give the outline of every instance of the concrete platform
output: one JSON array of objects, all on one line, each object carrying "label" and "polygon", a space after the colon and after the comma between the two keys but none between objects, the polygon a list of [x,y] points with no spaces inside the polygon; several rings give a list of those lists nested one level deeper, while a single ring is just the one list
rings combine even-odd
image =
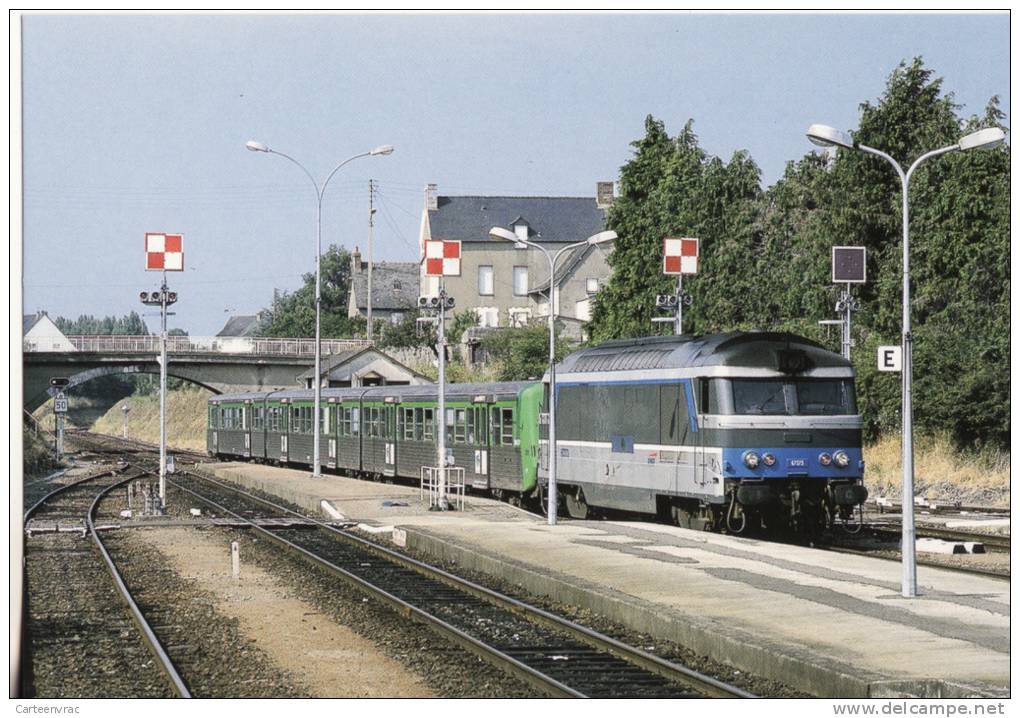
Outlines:
[{"label": "concrete platform", "polygon": [[539,518],[498,501],[469,495],[464,512],[428,512],[416,488],[329,476],[314,480],[307,472],[246,464],[218,464],[212,468],[219,477],[262,490],[333,518],[324,508],[389,533],[400,542],[436,557],[519,584],[533,593],[587,608],[639,631],[672,640],[743,670],[779,680],[815,695],[827,697],[931,697],[1004,696],[1010,694],[1009,582],[924,567],[917,569],[921,597],[906,600],[899,595],[900,567],[892,562],[640,522],[564,521],[552,528]]}]

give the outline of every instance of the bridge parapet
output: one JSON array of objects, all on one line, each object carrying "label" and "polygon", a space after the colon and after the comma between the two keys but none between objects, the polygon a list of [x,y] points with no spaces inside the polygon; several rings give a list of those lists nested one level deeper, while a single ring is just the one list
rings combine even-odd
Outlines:
[{"label": "bridge parapet", "polygon": [[[315,356],[315,340],[306,338],[220,337],[170,336],[168,340],[168,352],[172,354],[219,354],[296,357]],[[67,336],[76,352],[105,354],[138,353],[151,354],[160,352],[158,336],[143,335]],[[369,347],[373,343],[366,339],[321,340],[322,355],[329,355]]]}]

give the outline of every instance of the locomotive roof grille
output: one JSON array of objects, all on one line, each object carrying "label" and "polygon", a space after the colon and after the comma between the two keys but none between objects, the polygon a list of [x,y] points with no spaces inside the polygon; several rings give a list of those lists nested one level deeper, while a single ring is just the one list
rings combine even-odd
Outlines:
[{"label": "locomotive roof grille", "polygon": [[614,340],[575,352],[564,359],[557,368],[559,374],[690,368],[716,366],[735,366],[778,370],[787,373],[796,373],[818,367],[851,367],[850,363],[840,355],[830,351],[812,340],[788,333],[770,332],[732,332],[724,334],[672,336]]}]

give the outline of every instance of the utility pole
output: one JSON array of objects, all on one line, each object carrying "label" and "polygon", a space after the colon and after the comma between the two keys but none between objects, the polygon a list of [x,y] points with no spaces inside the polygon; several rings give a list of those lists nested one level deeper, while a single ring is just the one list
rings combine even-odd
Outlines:
[{"label": "utility pole", "polygon": [[368,225],[367,255],[367,340],[372,341],[373,335],[372,297],[373,261],[373,236],[374,216],[375,210],[373,206],[374,192],[374,182],[371,178],[369,181],[369,202]]}]

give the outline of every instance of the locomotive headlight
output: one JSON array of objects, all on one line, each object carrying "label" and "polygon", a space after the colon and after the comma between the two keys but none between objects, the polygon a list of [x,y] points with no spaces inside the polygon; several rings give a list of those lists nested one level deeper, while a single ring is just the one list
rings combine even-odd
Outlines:
[{"label": "locomotive headlight", "polygon": [[754,451],[748,451],[743,454],[743,460],[746,466],[751,469],[755,469],[759,464],[760,458]]},{"label": "locomotive headlight", "polygon": [[832,457],[827,453],[823,453],[819,455],[819,462],[824,466],[829,466],[832,462]]},{"label": "locomotive headlight", "polygon": [[770,453],[764,453],[762,456],[762,460],[765,465],[769,467],[773,466],[776,461],[775,456]]},{"label": "locomotive headlight", "polygon": [[850,459],[848,455],[843,451],[837,451],[833,456],[833,460],[837,467],[841,468],[845,468],[850,464]]}]

